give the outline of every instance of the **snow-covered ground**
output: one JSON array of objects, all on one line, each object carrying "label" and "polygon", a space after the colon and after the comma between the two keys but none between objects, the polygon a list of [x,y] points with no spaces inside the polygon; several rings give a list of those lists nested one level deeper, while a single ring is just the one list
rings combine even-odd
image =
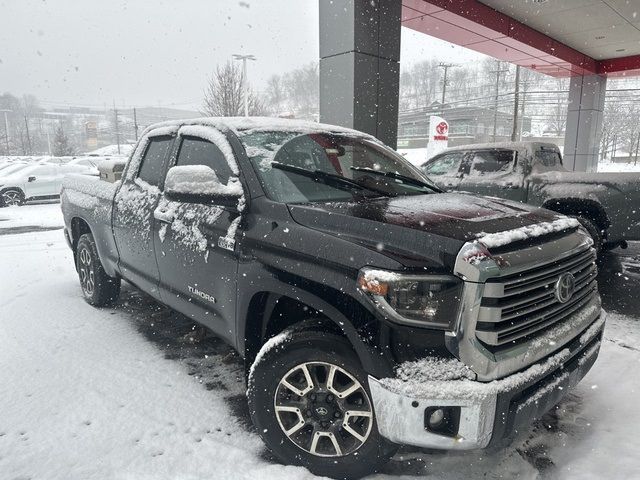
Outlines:
[{"label": "snow-covered ground", "polygon": [[[53,480],[128,479],[304,479],[313,477],[304,469],[276,464],[250,425],[244,392],[243,367],[236,353],[213,336],[193,345],[186,338],[193,327],[189,321],[126,284],[117,306],[98,310],[83,302],[70,252],[60,230],[39,230],[44,226],[61,226],[61,218],[54,215],[58,205],[32,205],[0,211],[0,293],[0,479],[28,478]],[[637,478],[640,470],[640,446],[636,439],[640,416],[636,403],[640,385],[640,326],[637,318],[611,313],[600,358],[583,382],[555,409],[534,425],[510,446],[502,450],[461,453],[401,451],[377,478],[483,479],[492,478],[594,478]],[[628,288],[638,288],[631,278]]]}]

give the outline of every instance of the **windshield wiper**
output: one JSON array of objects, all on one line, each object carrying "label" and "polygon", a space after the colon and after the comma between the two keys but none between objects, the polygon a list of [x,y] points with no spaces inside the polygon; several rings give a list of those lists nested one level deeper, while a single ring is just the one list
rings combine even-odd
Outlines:
[{"label": "windshield wiper", "polygon": [[376,193],[377,195],[392,196],[391,193],[362,185],[355,181],[342,176],[319,170],[312,170],[272,161],[271,166],[278,169],[302,175],[311,179],[316,182],[324,183],[339,188],[349,190],[355,188],[360,190],[364,190]]},{"label": "windshield wiper", "polygon": [[384,176],[396,179],[402,181],[403,183],[410,184],[416,186],[429,188],[431,190],[437,192],[443,192],[438,187],[429,184],[425,182],[415,178],[390,171],[381,171],[377,170],[367,167],[353,167],[352,165],[351,170],[370,173],[381,176]]}]

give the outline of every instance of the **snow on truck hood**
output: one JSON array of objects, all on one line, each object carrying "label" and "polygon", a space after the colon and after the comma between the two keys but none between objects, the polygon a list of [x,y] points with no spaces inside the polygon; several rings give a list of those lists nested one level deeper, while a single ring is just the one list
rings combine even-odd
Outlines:
[{"label": "snow on truck hood", "polygon": [[458,193],[444,193],[369,200],[365,202],[339,202],[289,205],[292,217],[301,225],[355,240],[365,244],[384,244],[385,250],[394,248],[419,254],[424,248],[443,249],[450,255],[456,255],[463,243],[501,232],[513,231],[534,225],[553,222],[562,217],[553,212],[507,201]]}]

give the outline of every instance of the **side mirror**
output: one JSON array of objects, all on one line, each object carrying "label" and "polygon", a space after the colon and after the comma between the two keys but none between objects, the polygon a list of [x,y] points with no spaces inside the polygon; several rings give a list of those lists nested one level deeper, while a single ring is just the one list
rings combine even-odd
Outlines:
[{"label": "side mirror", "polygon": [[36,177],[34,176],[29,176],[28,178],[28,182],[34,182],[36,179]]},{"label": "side mirror", "polygon": [[202,203],[226,206],[235,206],[238,200],[243,194],[242,185],[237,177],[231,177],[226,185],[220,182],[215,172],[210,167],[202,165],[193,165],[191,166],[176,166],[169,169],[166,177],[164,191],[166,198],[173,201],[189,203]]}]

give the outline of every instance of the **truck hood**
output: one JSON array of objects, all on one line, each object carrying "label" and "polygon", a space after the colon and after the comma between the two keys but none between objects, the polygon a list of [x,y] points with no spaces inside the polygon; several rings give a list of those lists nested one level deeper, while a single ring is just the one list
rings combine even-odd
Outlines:
[{"label": "truck hood", "polygon": [[417,266],[426,263],[451,268],[457,254],[464,243],[473,240],[482,234],[500,232],[538,223],[552,221],[559,217],[552,212],[504,200],[459,193],[443,193],[378,199],[355,202],[338,202],[288,205],[294,221],[304,226],[339,236],[394,257],[406,266]]}]

